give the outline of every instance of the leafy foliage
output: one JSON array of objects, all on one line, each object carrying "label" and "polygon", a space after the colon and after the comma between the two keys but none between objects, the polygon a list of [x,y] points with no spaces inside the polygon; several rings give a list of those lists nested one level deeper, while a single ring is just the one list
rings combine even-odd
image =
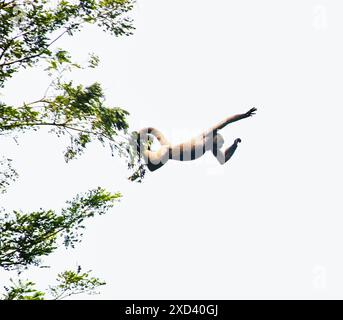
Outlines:
[{"label": "leafy foliage", "polygon": [[41,291],[39,291],[34,287],[35,285],[36,284],[31,281],[23,281],[19,279],[16,283],[12,278],[10,287],[5,287],[6,294],[3,295],[3,299],[6,300],[43,300],[45,293]]},{"label": "leafy foliage", "polygon": [[0,125],[0,135],[19,131],[23,132],[29,129],[36,130],[41,127],[46,126],[51,126],[51,132],[55,132],[58,136],[66,134],[70,136],[71,143],[66,152],[65,157],[67,161],[74,158],[83,152],[87,145],[94,138],[103,143],[108,140],[113,150],[121,146],[115,140],[119,131],[126,133],[128,126],[126,118],[128,112],[120,108],[109,108],[104,105],[104,95],[100,85],[96,83],[84,88],[82,85],[74,86],[72,82],[66,83],[58,82],[55,87],[56,91],[54,97],[46,97],[31,103],[25,103],[22,107],[0,106],[0,117],[2,121]]},{"label": "leafy foliage", "polygon": [[11,182],[15,181],[18,176],[17,172],[16,171],[12,166],[12,159],[5,158],[1,158],[3,159],[0,159],[0,193],[5,193],[10,183]]},{"label": "leafy foliage", "polygon": [[5,288],[6,293],[2,296],[4,300],[44,300],[48,296],[55,300],[60,300],[73,295],[88,293],[86,294],[97,294],[96,289],[106,284],[105,282],[97,278],[89,276],[91,271],[81,273],[81,267],[79,266],[76,271],[72,271],[68,270],[58,274],[56,280],[57,284],[48,288],[45,292],[37,289],[34,282],[26,280],[24,281],[20,279],[15,282],[12,278],[10,281],[10,286]]},{"label": "leafy foliage", "polygon": [[[130,35],[134,28],[131,19],[126,15],[132,8],[133,0],[80,0],[68,1],[64,0],[54,1],[39,0],[31,1],[24,0],[12,1],[0,1],[0,88],[4,85],[6,80],[21,68],[33,67],[39,61],[45,62],[49,75],[54,77],[45,92],[43,97],[33,102],[26,102],[20,106],[12,106],[0,101],[0,135],[6,135],[33,130],[48,126],[57,136],[68,135],[70,143],[64,155],[67,162],[83,153],[89,143],[96,140],[110,147],[113,155],[118,154],[126,159],[129,170],[134,171],[129,180],[141,182],[145,175],[145,171],[134,146],[129,143],[128,124],[126,119],[129,114],[126,110],[118,107],[110,107],[106,105],[104,93],[99,83],[94,83],[86,87],[74,84],[73,81],[63,81],[62,77],[65,72],[81,66],[73,62],[70,55],[66,50],[59,48],[52,49],[52,45],[64,35],[72,35],[87,24],[95,24],[116,36]],[[87,66],[94,68],[99,64],[99,58],[92,53]],[[0,187],[8,184],[3,182]]]},{"label": "leafy foliage", "polygon": [[58,284],[54,286],[50,286],[49,290],[52,296],[56,300],[63,299],[72,295],[76,295],[82,293],[87,293],[92,294],[96,293],[97,288],[106,284],[105,282],[98,279],[99,278],[90,277],[90,271],[84,272],[86,273],[81,273],[81,269],[79,266],[77,271],[66,271],[62,273],[58,274],[57,279]]},{"label": "leafy foliage", "polygon": [[[64,73],[83,67],[74,62],[68,51],[53,47],[61,37],[74,35],[86,25],[94,24],[115,36],[129,36],[134,28],[128,13],[132,9],[134,0],[0,0],[0,89],[4,88],[7,80],[22,69],[43,65],[51,80],[42,97],[32,102],[25,102],[21,105],[12,105],[0,100],[0,138],[4,136],[16,137],[29,131],[47,127],[59,137],[67,136],[70,142],[66,147],[64,155],[66,161],[76,158],[83,153],[89,144],[96,141],[109,146],[112,153],[120,155],[127,163],[129,170],[135,171],[129,180],[141,182],[145,174],[145,167],[137,153],[134,135],[128,133],[127,111],[119,107],[107,106],[102,88],[98,82],[85,86],[64,80]],[[52,253],[60,246],[73,247],[81,241],[86,219],[106,213],[122,195],[118,193],[112,194],[101,188],[74,197],[61,211],[40,209],[36,211],[27,213],[20,211],[6,212],[3,208],[0,212],[0,267],[4,270],[15,270],[20,274],[31,266],[41,266],[42,258]],[[38,290],[33,282],[28,280],[12,280],[10,286],[5,288],[3,299],[16,300],[14,299],[37,300],[47,298],[48,292],[53,299],[60,299],[75,294],[94,291],[97,287],[104,285],[103,281],[90,276],[90,272],[81,273],[80,267],[77,271],[66,271],[57,275],[57,285],[49,287],[46,292]],[[11,164],[12,160],[4,157],[0,160],[0,193],[5,192],[9,184],[17,178],[17,173]],[[87,66],[93,68],[98,65],[99,59],[95,54],[91,54]]]},{"label": "leafy foliage", "polygon": [[45,59],[52,56],[51,46],[59,39],[66,34],[72,35],[81,30],[84,25],[89,24],[94,24],[116,36],[131,35],[133,28],[131,19],[124,14],[131,10],[133,4],[131,0],[84,0],[72,1],[62,0],[58,1],[38,0],[0,0],[0,87],[4,85],[5,80],[10,77],[21,68],[32,66],[37,63],[40,59]]},{"label": "leafy foliage", "polygon": [[85,219],[104,214],[109,208],[113,207],[115,201],[119,200],[121,196],[119,193],[111,194],[100,187],[90,191],[83,195],[78,195],[71,201],[67,201],[67,207],[62,209],[60,213],[50,210],[45,210],[41,209],[35,212],[26,213],[15,211],[11,214],[5,213],[0,220],[0,267],[10,270],[31,265],[39,265],[41,257],[52,253],[59,246],[59,239],[67,247],[74,247],[76,243],[80,242]]}]

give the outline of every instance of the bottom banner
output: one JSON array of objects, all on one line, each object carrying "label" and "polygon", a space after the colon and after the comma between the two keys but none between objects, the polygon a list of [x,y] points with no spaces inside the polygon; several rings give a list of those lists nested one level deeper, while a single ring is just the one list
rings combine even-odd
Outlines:
[{"label": "bottom banner", "polygon": [[20,314],[25,317],[34,316],[36,319],[41,317],[45,319],[52,316],[55,318],[65,318],[74,315],[79,318],[83,316],[87,317],[94,316],[98,319],[191,319],[216,319],[220,320],[229,319],[234,316],[241,318],[254,319],[256,316],[266,318],[271,318],[275,319],[280,316],[290,318],[301,316],[307,317],[312,314],[318,316],[327,317],[331,312],[335,312],[335,307],[342,301],[276,300],[272,301],[264,300],[190,300],[111,300],[98,301],[65,300],[63,301],[0,301],[0,314],[1,318],[5,318],[5,314],[12,316],[12,317]]}]

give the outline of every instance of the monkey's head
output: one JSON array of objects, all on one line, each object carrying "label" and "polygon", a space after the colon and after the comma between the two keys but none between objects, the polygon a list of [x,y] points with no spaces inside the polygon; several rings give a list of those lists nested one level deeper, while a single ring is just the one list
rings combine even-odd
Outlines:
[{"label": "monkey's head", "polygon": [[224,139],[222,135],[220,134],[216,134],[213,139],[213,143],[214,147],[218,148],[218,149],[222,147],[224,144]]}]

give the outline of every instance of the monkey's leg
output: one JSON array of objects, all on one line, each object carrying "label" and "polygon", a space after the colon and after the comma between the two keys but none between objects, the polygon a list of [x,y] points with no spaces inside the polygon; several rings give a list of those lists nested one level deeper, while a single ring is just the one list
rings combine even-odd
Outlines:
[{"label": "monkey's leg", "polygon": [[238,145],[241,141],[238,137],[230,147],[225,150],[225,152],[224,152],[219,149],[217,151],[216,147],[213,151],[214,156],[217,158],[218,162],[222,165],[229,161],[231,157],[232,157],[236,150]]}]

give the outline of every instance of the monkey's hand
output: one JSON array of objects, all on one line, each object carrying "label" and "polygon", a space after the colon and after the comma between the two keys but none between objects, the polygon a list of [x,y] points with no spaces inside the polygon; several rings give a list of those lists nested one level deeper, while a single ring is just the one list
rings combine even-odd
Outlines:
[{"label": "monkey's hand", "polygon": [[241,139],[240,138],[236,138],[238,139],[235,139],[234,144],[238,145],[238,143],[241,143]]},{"label": "monkey's hand", "polygon": [[253,114],[254,116],[257,110],[257,108],[253,107],[255,108],[251,108],[248,112],[246,112],[245,116],[248,117],[252,116]]}]

